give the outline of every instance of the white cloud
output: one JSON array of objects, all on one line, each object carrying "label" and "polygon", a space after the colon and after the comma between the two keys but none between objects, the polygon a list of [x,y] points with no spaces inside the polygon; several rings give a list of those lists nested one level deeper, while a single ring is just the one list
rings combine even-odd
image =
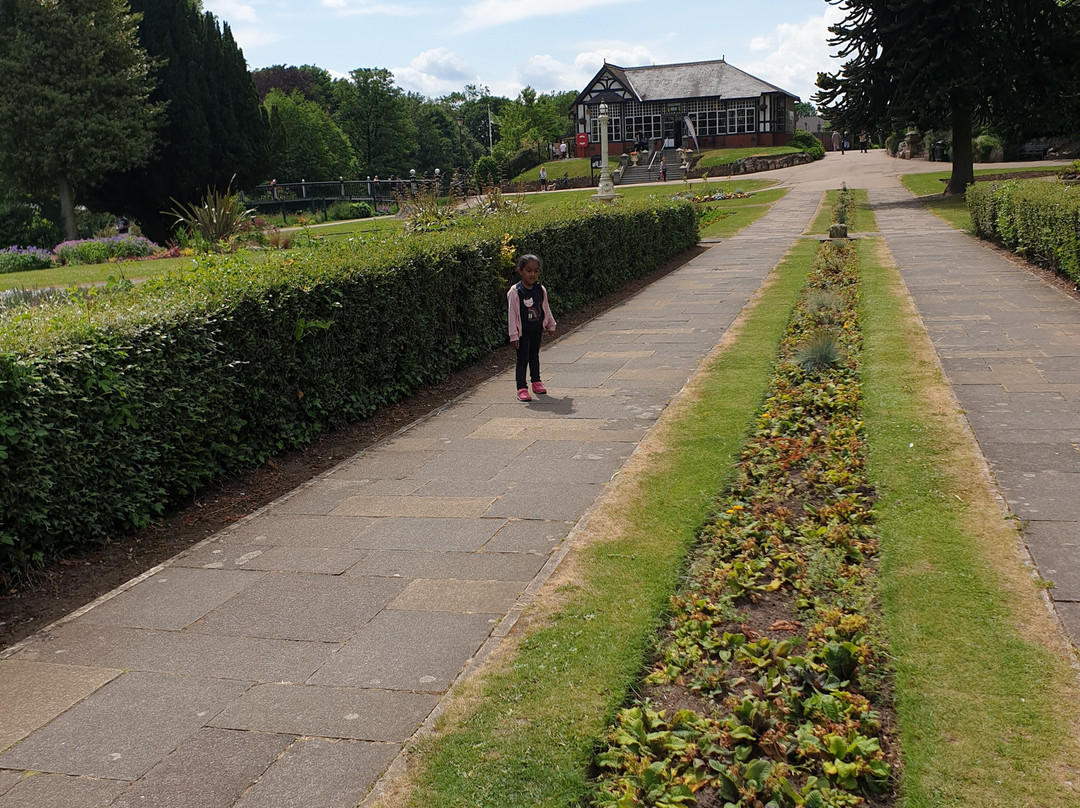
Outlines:
[{"label": "white cloud", "polygon": [[437,97],[463,89],[466,84],[479,83],[477,76],[468,63],[457,54],[445,48],[440,47],[422,52],[412,59],[408,67],[392,69],[397,84],[405,89],[417,92],[430,97]]},{"label": "white cloud", "polygon": [[568,15],[599,6],[636,4],[642,0],[571,0],[567,2],[560,0],[481,0],[470,5],[463,6],[461,10],[462,18],[457,27],[458,31],[468,31],[502,25],[536,17],[556,15]]},{"label": "white cloud", "polygon": [[370,0],[319,0],[322,6],[334,10],[343,16],[368,15],[378,15],[396,17],[410,17],[423,13],[412,4],[381,3]]},{"label": "white cloud", "polygon": [[212,13],[220,19],[228,22],[232,28],[233,23],[239,22],[252,23],[257,21],[258,17],[254,6],[237,0],[206,0],[203,7]]},{"label": "white cloud", "polygon": [[750,50],[760,55],[758,59],[737,67],[775,85],[798,95],[805,101],[809,101],[815,89],[815,83],[818,72],[835,71],[840,65],[831,56],[831,51],[827,43],[829,37],[828,26],[843,19],[843,11],[829,4],[821,16],[810,18],[799,24],[787,23],[778,25],[770,35],[755,37],[747,44]]}]

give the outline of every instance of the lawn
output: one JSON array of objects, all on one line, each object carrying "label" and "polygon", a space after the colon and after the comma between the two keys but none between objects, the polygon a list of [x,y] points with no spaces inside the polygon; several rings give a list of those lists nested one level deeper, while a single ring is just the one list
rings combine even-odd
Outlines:
[{"label": "lawn", "polygon": [[[963,196],[957,195],[943,196],[943,189],[951,173],[950,169],[938,172],[902,175],[900,179],[903,185],[922,202],[925,207],[957,229],[966,232],[972,232],[972,222]],[[1032,165],[1023,167],[978,169],[974,171],[975,177],[1006,174],[1016,174],[1018,179],[1023,179],[1023,173],[1046,171],[1048,167],[1044,165]]]}]

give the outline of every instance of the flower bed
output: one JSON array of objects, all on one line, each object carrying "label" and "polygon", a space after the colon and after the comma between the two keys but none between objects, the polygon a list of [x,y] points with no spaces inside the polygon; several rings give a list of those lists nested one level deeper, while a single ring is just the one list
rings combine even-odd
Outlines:
[{"label": "flower bed", "polygon": [[141,258],[151,255],[160,249],[156,244],[141,236],[125,235],[90,239],[65,241],[57,246],[54,250],[58,261],[63,264],[72,265],[104,263],[113,259]]},{"label": "flower bed", "polygon": [[600,771],[595,804],[607,808],[635,805],[772,806],[852,806],[890,803],[895,754],[888,728],[889,705],[883,632],[876,610],[876,535],[872,513],[873,491],[865,476],[858,368],[860,337],[855,310],[858,295],[856,253],[847,243],[825,243],[785,336],[770,393],[761,410],[754,435],[743,453],[737,481],[723,498],[716,517],[705,525],[682,592],[673,598],[670,623],[659,642],[639,699],[620,713],[596,762]]},{"label": "flower bed", "polygon": [[22,247],[13,246],[0,251],[0,273],[8,273],[48,268],[53,266],[54,262],[53,256],[49,251],[36,247]]}]

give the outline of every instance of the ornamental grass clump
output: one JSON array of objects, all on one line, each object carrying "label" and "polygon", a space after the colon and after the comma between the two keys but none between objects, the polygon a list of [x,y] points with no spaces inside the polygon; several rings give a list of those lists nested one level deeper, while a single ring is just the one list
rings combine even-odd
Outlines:
[{"label": "ornamental grass clump", "polygon": [[717,515],[704,526],[682,591],[672,598],[670,622],[658,643],[637,699],[619,713],[595,762],[599,770],[593,805],[609,808],[628,806],[861,806],[878,794],[888,800],[898,757],[890,727],[884,630],[877,612],[877,538],[872,509],[874,493],[865,473],[865,448],[861,429],[855,250],[847,244],[824,243],[803,299],[830,292],[842,300],[846,327],[834,336],[845,356],[811,378],[793,358],[815,323],[808,305],[798,305],[783,341],[770,392],[757,418],[755,432],[742,454],[737,480],[718,502]]},{"label": "ornamental grass clump", "polygon": [[795,362],[807,373],[814,373],[825,369],[839,362],[843,357],[843,350],[835,333],[830,331],[822,330],[813,333],[801,346],[793,357]]},{"label": "ornamental grass clump", "polygon": [[36,247],[24,247],[12,246],[0,251],[0,273],[9,273],[49,268],[54,265],[54,256],[49,251]]},{"label": "ornamental grass clump", "polygon": [[223,191],[208,188],[200,204],[184,204],[172,198],[173,208],[163,213],[176,219],[176,226],[182,228],[188,235],[204,241],[207,246],[224,251],[231,249],[233,241],[241,234],[256,211],[245,208],[238,194],[231,191],[231,184]]}]

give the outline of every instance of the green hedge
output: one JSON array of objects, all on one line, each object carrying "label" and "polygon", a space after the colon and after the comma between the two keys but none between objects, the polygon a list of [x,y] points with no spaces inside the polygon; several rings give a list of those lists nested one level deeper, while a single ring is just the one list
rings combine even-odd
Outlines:
[{"label": "green hedge", "polygon": [[966,197],[975,232],[980,238],[996,242],[1080,284],[1080,188],[1061,183],[1036,180],[1024,180],[999,183],[976,184],[968,188]]},{"label": "green hedge", "polygon": [[303,445],[323,429],[365,416],[425,384],[433,383],[505,342],[506,294],[514,255],[532,251],[544,259],[544,278],[556,316],[610,291],[697,243],[697,218],[689,203],[624,203],[611,209],[494,219],[441,234],[330,244],[257,257],[227,256],[208,259],[189,273],[146,282],[123,292],[94,294],[80,304],[50,303],[0,316],[0,575],[148,522],[157,514],[224,473],[250,467],[278,451]]}]

